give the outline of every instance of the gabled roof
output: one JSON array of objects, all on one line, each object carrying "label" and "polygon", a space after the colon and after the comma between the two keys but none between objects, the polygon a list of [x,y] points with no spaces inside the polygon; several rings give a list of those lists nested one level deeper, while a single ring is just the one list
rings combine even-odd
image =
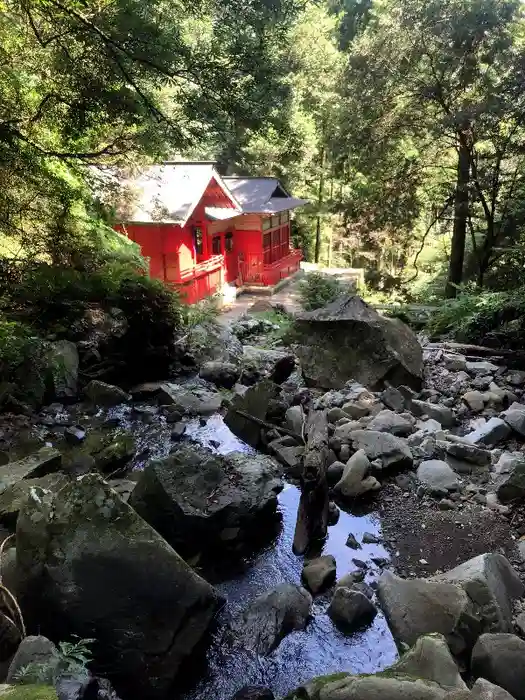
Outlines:
[{"label": "gabled roof", "polygon": [[224,182],[241,206],[244,213],[254,213],[271,214],[296,208],[308,204],[307,200],[294,198],[286,191],[277,178],[269,177],[245,177],[229,176],[223,178]]},{"label": "gabled roof", "polygon": [[239,204],[215,170],[213,162],[169,162],[159,165],[149,166],[137,176],[120,181],[121,188],[126,193],[125,202],[118,213],[121,220],[127,223],[151,223],[158,222],[185,225],[204,193],[211,180],[215,179],[234,206],[237,215],[241,213]]}]

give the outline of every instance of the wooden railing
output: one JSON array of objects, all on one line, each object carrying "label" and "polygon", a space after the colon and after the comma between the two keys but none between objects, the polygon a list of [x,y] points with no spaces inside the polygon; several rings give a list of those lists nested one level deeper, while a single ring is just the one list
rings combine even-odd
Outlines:
[{"label": "wooden railing", "polygon": [[273,263],[269,264],[263,266],[262,279],[262,285],[274,286],[281,280],[288,277],[298,271],[300,267],[300,262],[302,258],[302,252],[299,250],[292,250],[289,254]]},{"label": "wooden railing", "polygon": [[186,303],[192,304],[204,298],[212,295],[221,288],[224,282],[224,255],[216,255],[179,274],[173,282],[180,292],[182,300]]}]

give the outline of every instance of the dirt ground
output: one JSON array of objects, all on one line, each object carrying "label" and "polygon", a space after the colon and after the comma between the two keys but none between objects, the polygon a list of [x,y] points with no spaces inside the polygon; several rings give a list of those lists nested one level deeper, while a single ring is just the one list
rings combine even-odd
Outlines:
[{"label": "dirt ground", "polygon": [[456,510],[440,510],[435,501],[429,505],[410,490],[404,490],[393,483],[384,486],[379,499],[379,512],[385,544],[392,557],[392,563],[396,573],[404,577],[427,576],[450,569],[474,556],[489,552],[501,552],[519,569],[525,572],[525,566],[518,555],[516,543],[520,536],[516,513],[505,516],[475,503],[465,502]]}]

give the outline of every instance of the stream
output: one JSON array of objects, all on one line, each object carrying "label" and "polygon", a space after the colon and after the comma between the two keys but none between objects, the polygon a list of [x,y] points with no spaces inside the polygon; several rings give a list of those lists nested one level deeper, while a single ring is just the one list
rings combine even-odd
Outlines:
[{"label": "stream", "polygon": [[[209,581],[215,585],[227,602],[218,615],[204,664],[188,664],[188,677],[180,682],[170,700],[230,700],[239,689],[247,685],[260,685],[271,689],[276,698],[282,698],[303,683],[314,677],[343,671],[361,673],[372,673],[390,666],[397,658],[396,647],[384,617],[379,613],[373,623],[348,636],[340,633],[326,613],[332,592],[314,597],[312,618],[305,630],[289,634],[268,657],[259,657],[233,647],[226,634],[230,620],[242,612],[255,597],[283,583],[300,584],[303,558],[293,555],[292,545],[300,493],[297,486],[287,482],[279,497],[281,524],[272,543],[251,557],[233,565],[223,563],[222,572],[203,572]],[[93,418],[83,414],[83,406],[77,405],[64,412],[62,418],[74,418],[77,423],[98,423],[116,425],[133,433],[137,446],[137,453],[131,464],[133,470],[141,470],[149,459],[166,457],[173,445],[171,438],[172,427],[145,402],[132,406],[122,405],[109,410],[101,409]],[[352,514],[342,511],[338,523],[329,528],[322,554],[331,554],[336,558],[338,578],[357,568],[351,559],[356,558],[368,564],[365,581],[373,586],[381,571],[371,558],[388,559],[388,553],[381,544],[362,544],[362,549],[354,550],[345,545],[350,532],[360,543],[365,532],[380,535],[380,520],[373,514]],[[196,419],[188,420],[185,439],[194,441],[217,453],[226,454],[235,451],[254,454],[255,450],[236,437],[225,424],[221,415],[216,414],[203,421]]]},{"label": "stream", "polygon": [[[229,619],[242,611],[252,599],[282,583],[300,583],[303,560],[291,551],[300,492],[295,485],[287,484],[279,496],[279,506],[282,517],[282,528],[273,544],[242,565],[230,578],[213,582],[228,601],[220,616],[207,657],[207,667],[197,684],[177,696],[185,700],[228,700],[244,685],[260,685],[270,688],[277,698],[283,697],[306,681],[316,676],[344,671],[372,673],[391,665],[397,657],[397,651],[384,617],[380,613],[371,625],[351,635],[344,635],[338,631],[326,613],[330,600],[330,594],[314,598],[313,617],[305,631],[292,633],[285,638],[276,650],[266,657],[257,657],[229,647],[224,634]],[[355,551],[346,546],[347,535],[352,532],[360,543],[364,532],[380,534],[379,520],[372,515],[353,515],[342,511],[338,523],[330,528],[322,554],[331,554],[336,558],[338,578],[357,567],[352,562],[353,556],[371,565],[365,580],[373,584],[379,573],[378,567],[371,562],[371,558],[389,558],[386,550],[380,544],[363,544],[362,549]],[[218,415],[210,418],[204,427],[194,420],[188,424],[187,433],[188,437],[222,454],[234,451],[255,452],[251,448],[234,436],[223,422],[222,417]],[[209,445],[210,438],[220,443],[216,448]]]}]

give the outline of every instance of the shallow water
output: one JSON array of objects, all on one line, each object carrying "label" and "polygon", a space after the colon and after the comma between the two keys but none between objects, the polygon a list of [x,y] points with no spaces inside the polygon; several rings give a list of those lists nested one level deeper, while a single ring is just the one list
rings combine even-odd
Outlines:
[{"label": "shallow water", "polygon": [[[300,492],[296,486],[288,484],[278,498],[282,518],[282,529],[274,544],[245,564],[239,573],[215,585],[228,601],[218,620],[218,627],[207,655],[207,670],[195,686],[179,696],[185,700],[229,700],[236,691],[245,685],[263,685],[270,688],[277,697],[282,697],[312,677],[341,671],[372,672],[383,669],[396,660],[396,648],[383,616],[378,615],[372,625],[347,637],[339,632],[326,613],[330,600],[329,595],[315,597],[312,618],[305,631],[292,633],[285,638],[276,650],[267,657],[258,657],[233,648],[224,635],[229,620],[241,612],[252,599],[281,583],[300,583],[303,560],[292,553],[292,544]],[[371,557],[388,558],[386,550],[379,544],[362,544],[362,549],[355,551],[345,545],[349,533],[353,533],[360,543],[364,532],[379,534],[379,521],[372,515],[352,515],[341,511],[339,522],[331,528],[322,553],[335,556],[338,577],[357,568],[352,562],[353,557],[366,561],[370,566],[366,579],[370,583],[377,579],[380,570],[371,561]],[[231,434],[220,416],[213,416],[203,428],[195,420],[188,425],[188,435],[196,441],[209,445],[209,439],[220,441],[217,451],[224,454],[233,450],[253,451]]]}]

